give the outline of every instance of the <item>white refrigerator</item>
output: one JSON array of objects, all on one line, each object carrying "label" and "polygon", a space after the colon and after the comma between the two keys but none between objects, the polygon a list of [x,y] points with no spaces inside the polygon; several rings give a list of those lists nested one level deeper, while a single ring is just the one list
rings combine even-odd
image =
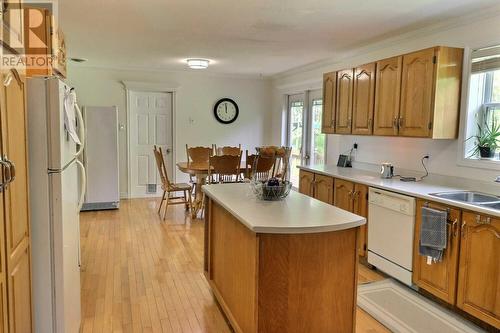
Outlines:
[{"label": "white refrigerator", "polygon": [[74,333],[79,332],[81,317],[80,282],[80,252],[79,213],[85,191],[85,170],[78,157],[83,151],[84,128],[81,113],[76,103],[76,96],[73,89],[56,77],[28,78],[27,85],[27,97],[29,140],[30,206],[32,241],[32,286],[35,332]]},{"label": "white refrigerator", "polygon": [[82,108],[85,125],[86,143],[83,158],[84,164],[87,174],[87,184],[85,200],[81,211],[95,210],[118,209],[120,200],[119,183],[118,134],[118,115],[116,107],[103,107],[87,106]]}]

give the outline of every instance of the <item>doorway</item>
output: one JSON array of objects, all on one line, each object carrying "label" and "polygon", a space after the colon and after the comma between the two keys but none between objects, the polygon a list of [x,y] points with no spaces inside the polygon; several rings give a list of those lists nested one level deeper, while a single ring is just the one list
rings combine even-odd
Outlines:
[{"label": "doorway", "polygon": [[172,151],[173,133],[172,125],[173,113],[173,98],[172,93],[164,92],[153,92],[129,91],[129,130],[128,134],[129,150],[129,196],[133,198],[155,196],[161,195],[161,180],[158,173],[153,151],[153,146],[156,145],[162,148],[168,174],[171,176],[173,171],[173,155]]},{"label": "doorway", "polygon": [[290,163],[291,167],[291,180],[296,188],[299,182],[299,174],[298,165],[313,164],[322,164],[326,163],[326,135],[321,133],[321,126],[323,107],[322,93],[321,90],[313,90],[298,94],[288,95],[287,122],[287,145],[292,148],[291,159]]}]

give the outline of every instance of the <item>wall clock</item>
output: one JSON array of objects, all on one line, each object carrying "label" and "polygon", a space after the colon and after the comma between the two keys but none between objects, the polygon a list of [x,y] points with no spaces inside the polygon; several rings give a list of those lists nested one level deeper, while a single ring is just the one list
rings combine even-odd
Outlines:
[{"label": "wall clock", "polygon": [[238,106],[234,100],[228,98],[224,98],[217,101],[214,107],[214,115],[217,120],[218,121],[223,124],[229,124],[234,122],[237,118],[239,114],[239,110]]}]

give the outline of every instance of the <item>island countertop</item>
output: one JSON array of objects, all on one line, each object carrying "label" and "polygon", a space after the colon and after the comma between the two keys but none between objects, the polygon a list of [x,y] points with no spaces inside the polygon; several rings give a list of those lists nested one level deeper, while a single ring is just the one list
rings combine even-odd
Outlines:
[{"label": "island countertop", "polygon": [[252,193],[249,184],[243,183],[233,184],[215,184],[202,186],[204,193],[238,219],[242,224],[255,233],[288,234],[318,233],[344,230],[357,227],[365,224],[366,220],[362,217],[304,195],[295,191],[291,191],[287,198],[279,201],[265,201],[257,199]]}]

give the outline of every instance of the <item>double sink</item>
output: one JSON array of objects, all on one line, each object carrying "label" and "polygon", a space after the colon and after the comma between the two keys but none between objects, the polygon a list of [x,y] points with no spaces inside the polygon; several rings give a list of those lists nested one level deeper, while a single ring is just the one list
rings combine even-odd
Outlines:
[{"label": "double sink", "polygon": [[447,199],[453,201],[465,203],[480,207],[493,209],[500,210],[500,197],[488,194],[478,192],[470,191],[455,191],[451,192],[447,192],[435,193],[429,194],[439,198]]}]

